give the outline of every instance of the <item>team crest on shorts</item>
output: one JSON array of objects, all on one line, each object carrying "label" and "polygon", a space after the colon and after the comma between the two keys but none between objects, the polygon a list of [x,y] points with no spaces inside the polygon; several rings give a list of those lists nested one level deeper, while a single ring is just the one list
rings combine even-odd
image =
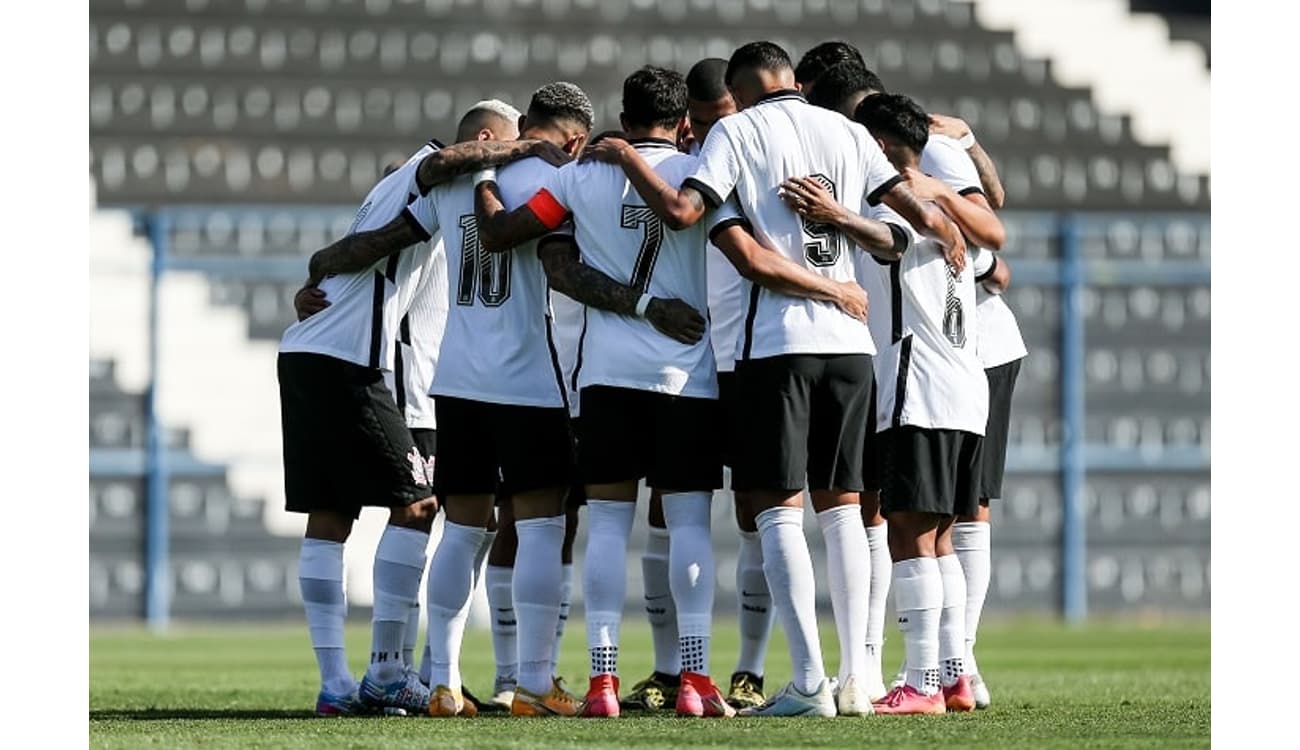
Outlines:
[{"label": "team crest on shorts", "polygon": [[413,480],[418,486],[425,487],[430,485],[433,472],[434,459],[431,457],[426,461],[421,455],[419,451],[416,447],[412,447],[411,451],[406,455],[411,464],[411,475]]}]

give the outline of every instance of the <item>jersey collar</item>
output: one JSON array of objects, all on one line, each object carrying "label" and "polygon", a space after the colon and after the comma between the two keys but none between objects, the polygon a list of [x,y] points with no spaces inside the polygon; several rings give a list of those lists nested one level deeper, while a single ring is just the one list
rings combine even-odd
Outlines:
[{"label": "jersey collar", "polygon": [[667,139],[655,137],[643,137],[639,138],[632,138],[628,139],[628,143],[634,146],[650,146],[667,147],[675,149],[677,148],[676,144]]},{"label": "jersey collar", "polygon": [[754,105],[775,101],[796,100],[807,102],[805,97],[796,89],[783,89],[769,92],[758,99]]}]

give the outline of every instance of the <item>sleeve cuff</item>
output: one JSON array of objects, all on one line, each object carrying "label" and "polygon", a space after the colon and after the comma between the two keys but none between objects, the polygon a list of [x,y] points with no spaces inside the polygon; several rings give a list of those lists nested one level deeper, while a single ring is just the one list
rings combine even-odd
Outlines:
[{"label": "sleeve cuff", "polygon": [[[891,233],[893,240],[892,250],[897,253],[901,254],[905,252],[909,245],[909,235],[907,230],[891,222],[885,222]],[[897,263],[898,261],[883,260],[873,254],[869,254],[880,266],[888,266]]]},{"label": "sleeve cuff", "polygon": [[403,209],[402,216],[415,233],[420,237],[420,242],[428,241],[431,237],[431,234],[412,213],[409,206]]},{"label": "sleeve cuff", "polygon": [[894,187],[905,179],[900,175],[896,174],[873,190],[865,197],[868,204],[873,207],[879,204],[883,195],[890,191]]},{"label": "sleeve cuff", "polygon": [[542,188],[526,203],[529,208],[548,230],[553,230],[562,224],[569,212],[547,189]]},{"label": "sleeve cuff", "polygon": [[709,238],[710,242],[714,241],[717,235],[728,228],[735,226],[739,226],[749,231],[753,228],[748,220],[740,217],[733,217],[724,220],[718,223],[711,228],[709,232]]},{"label": "sleeve cuff", "polygon": [[715,190],[700,180],[693,177],[689,177],[682,183],[682,188],[689,187],[699,192],[704,198],[711,208],[715,209],[721,206],[724,202],[723,198],[717,194]]},{"label": "sleeve cuff", "polygon": [[969,186],[958,191],[958,194],[963,197],[968,195],[975,194],[986,195],[982,188],[977,186]]},{"label": "sleeve cuff", "polygon": [[997,269],[999,262],[998,258],[996,254],[992,254],[992,262],[986,271],[975,278],[975,282],[982,282],[992,276],[995,270]]}]

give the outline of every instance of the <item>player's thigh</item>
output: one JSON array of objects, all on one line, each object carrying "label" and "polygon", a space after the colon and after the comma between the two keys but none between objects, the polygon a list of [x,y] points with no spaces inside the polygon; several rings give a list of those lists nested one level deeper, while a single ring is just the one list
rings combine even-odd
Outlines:
[{"label": "player's thigh", "polygon": [[[977,477],[978,442],[969,439],[979,437],[957,430],[925,429],[909,426],[890,428],[880,435],[885,443],[883,468],[882,509],[887,515],[900,512],[936,514],[942,516],[973,513],[978,505],[974,483]],[[958,496],[958,486],[964,487],[962,497]]]},{"label": "player's thigh", "polygon": [[456,496],[496,494],[498,482],[498,458],[491,428],[494,408],[492,404],[458,398],[439,396],[434,403],[439,435],[439,456],[434,468],[434,485],[437,495],[450,505]]},{"label": "player's thigh", "polygon": [[719,438],[723,431],[720,402],[716,399],[673,396],[666,394],[651,394],[654,405],[651,427],[653,438],[650,467],[647,473],[647,484],[665,492],[712,491],[722,486],[722,458]]},{"label": "player's thigh", "polygon": [[808,482],[810,490],[842,490],[858,493],[865,488],[863,465],[867,442],[868,415],[871,410],[871,387],[874,380],[870,355],[832,355],[824,359],[825,367],[822,377],[814,384],[808,441]]},{"label": "player's thigh", "polygon": [[350,396],[354,401],[358,419],[353,435],[356,454],[352,473],[358,485],[357,491],[365,493],[366,503],[391,507],[408,506],[434,495],[427,473],[427,464],[415,444],[402,412],[397,407],[391,392],[384,383],[381,371],[354,366],[348,369],[351,379]]},{"label": "player's thigh", "polygon": [[736,383],[742,410],[737,424],[738,430],[732,488],[739,492],[755,492],[800,491],[805,486],[807,470],[807,441],[811,408],[812,386],[823,367],[816,358],[800,355],[786,355],[775,357],[739,361],[736,370]]},{"label": "player's thigh", "polygon": [[[518,497],[544,490],[556,490],[561,502],[576,477],[575,448],[567,410],[561,407],[543,407],[512,405],[497,405],[492,432],[499,458],[501,489],[515,501],[514,509],[517,518],[523,518]],[[555,513],[563,512],[561,506]]]},{"label": "player's thigh", "polygon": [[718,395],[720,427],[716,432],[716,436],[720,443],[720,452],[724,466],[734,467],[738,450],[740,428],[741,410],[735,371],[718,372]]},{"label": "player's thigh", "polygon": [[975,516],[980,508],[981,489],[983,485],[982,474],[987,465],[983,458],[985,439],[972,433],[961,431],[952,431],[955,474],[953,490],[953,513],[958,516]]},{"label": "player's thigh", "polygon": [[277,363],[280,396],[286,502],[286,511],[303,513],[324,512],[357,518],[361,508],[360,499],[347,491],[348,479],[342,471],[349,461],[347,447],[339,438],[350,433],[357,417],[350,410],[346,381],[336,359],[305,353],[286,353],[279,355]]},{"label": "player's thigh", "polygon": [[986,374],[989,386],[989,412],[982,452],[982,463],[979,492],[982,498],[1001,498],[1009,431],[1012,394],[1022,360],[1015,361],[987,369]]},{"label": "player's thigh", "polygon": [[592,490],[595,485],[612,485],[633,482],[645,477],[650,463],[654,432],[653,395],[647,391],[598,385],[584,387],[581,393],[582,415],[577,425],[578,473],[582,483]]}]

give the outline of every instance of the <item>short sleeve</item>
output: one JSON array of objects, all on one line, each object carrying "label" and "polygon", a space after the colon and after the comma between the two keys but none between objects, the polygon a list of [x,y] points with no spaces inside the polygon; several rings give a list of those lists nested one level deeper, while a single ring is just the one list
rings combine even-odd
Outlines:
[{"label": "short sleeve", "polygon": [[732,226],[750,227],[750,222],[746,219],[741,211],[736,197],[733,195],[709,215],[708,224],[708,235],[711,241],[719,233]]},{"label": "short sleeve", "polygon": [[879,204],[882,197],[903,179],[874,140],[867,133],[865,128],[861,128],[860,140],[863,144],[861,157],[865,160],[864,168],[866,178],[865,182],[866,190],[864,195],[867,205],[873,207]]},{"label": "short sleeve", "polygon": [[931,135],[922,153],[920,165],[921,171],[943,182],[959,194],[964,195],[974,192],[983,193],[978,172],[971,158],[956,140],[942,135]]},{"label": "short sleeve", "polygon": [[405,207],[402,215],[417,233],[426,241],[439,230],[440,226],[434,204],[434,190],[427,195],[418,196]]},{"label": "short sleeve", "polygon": [[684,180],[682,187],[690,187],[700,192],[710,206],[716,208],[722,206],[735,189],[740,175],[740,164],[723,122],[719,122],[711,129],[699,154],[699,163],[694,172]]}]

